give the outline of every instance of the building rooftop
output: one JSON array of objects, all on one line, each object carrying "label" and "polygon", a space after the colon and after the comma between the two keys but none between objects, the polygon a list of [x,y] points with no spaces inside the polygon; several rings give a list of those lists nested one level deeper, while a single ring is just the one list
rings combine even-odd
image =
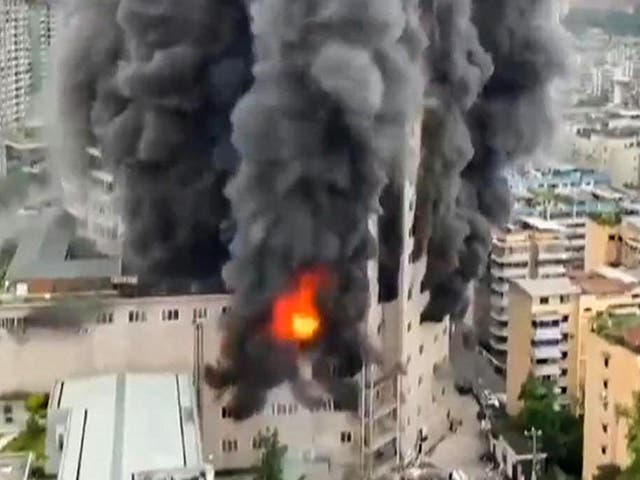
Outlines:
[{"label": "building rooftop", "polygon": [[203,464],[198,427],[195,394],[187,375],[163,374],[115,374],[61,381],[56,384],[51,401],[52,409],[69,411],[67,420],[63,453],[58,476],[58,480],[130,480],[137,473],[147,471],[202,468]]},{"label": "building rooftop", "polygon": [[73,218],[68,215],[57,212],[43,214],[40,221],[26,229],[18,240],[18,246],[6,273],[6,280],[11,281],[45,279],[74,279],[97,278],[111,278],[120,274],[120,261],[116,258],[94,258],[70,259],[68,254],[71,245],[76,236]]},{"label": "building rooftop", "polygon": [[532,297],[548,296],[570,294],[576,294],[580,293],[580,288],[576,285],[567,277],[561,277],[559,278],[529,279],[518,279],[511,281],[517,286]]},{"label": "building rooftop", "polygon": [[29,477],[32,455],[30,454],[2,454],[0,457],[0,480],[27,480]]},{"label": "building rooftop", "polygon": [[608,313],[597,317],[593,327],[594,332],[612,343],[625,347],[640,355],[640,315],[631,313],[629,314],[612,314]]},{"label": "building rooftop", "polygon": [[577,271],[569,271],[568,275],[571,281],[580,289],[582,293],[599,295],[616,294],[627,292],[637,287],[639,280],[624,270],[608,267],[603,267],[591,272]]}]

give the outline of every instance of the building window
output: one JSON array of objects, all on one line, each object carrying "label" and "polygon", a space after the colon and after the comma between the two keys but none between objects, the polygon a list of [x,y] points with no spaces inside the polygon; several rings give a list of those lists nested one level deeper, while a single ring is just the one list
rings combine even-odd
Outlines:
[{"label": "building window", "polygon": [[568,352],[564,351],[562,352],[561,353],[561,358],[564,360],[566,360],[568,356]]},{"label": "building window", "polygon": [[603,360],[604,362],[604,367],[607,368],[609,367],[610,357],[607,355],[605,355]]},{"label": "building window", "polygon": [[238,449],[238,443],[237,439],[225,439],[223,440],[222,441],[222,451],[226,453],[232,452],[236,452]]},{"label": "building window", "polygon": [[561,371],[561,376],[563,377],[567,376],[568,373],[568,369],[566,368],[562,368]]},{"label": "building window", "polygon": [[606,391],[607,390],[609,385],[609,381],[606,379],[604,380],[603,381],[603,387]]},{"label": "building window", "polygon": [[98,324],[112,324],[114,319],[113,313],[111,312],[102,312],[98,314],[97,321]]},{"label": "building window", "polygon": [[422,385],[423,381],[423,377],[420,375],[418,378],[418,386]]},{"label": "building window", "polygon": [[561,395],[566,395],[567,391],[567,387],[565,386],[563,386],[559,388],[559,391]]},{"label": "building window", "polygon": [[195,320],[202,319],[206,319],[208,316],[208,309],[204,307],[200,308],[194,308],[193,313],[193,319]]},{"label": "building window", "polygon": [[128,313],[128,319],[129,323],[133,323],[146,322],[147,320],[146,316],[146,312],[142,311],[134,310],[130,310]]},{"label": "building window", "polygon": [[177,309],[168,309],[162,311],[162,320],[165,321],[178,321],[179,319],[179,310]]},{"label": "building window", "polygon": [[288,414],[291,415],[296,414],[298,410],[298,405],[296,404],[289,404],[288,407]]},{"label": "building window", "polygon": [[608,432],[608,425],[607,423],[603,423],[602,426],[602,430],[604,434],[607,434]]},{"label": "building window", "polygon": [[407,327],[407,332],[410,332],[411,330],[411,322],[408,322]]},{"label": "building window", "polygon": [[223,306],[221,310],[222,314],[224,314],[228,313],[229,309],[229,307],[227,306]]},{"label": "building window", "polygon": [[377,327],[377,334],[380,336],[382,333],[383,326],[383,322],[381,321],[380,321]]},{"label": "building window", "polygon": [[601,453],[604,457],[607,453],[607,449],[608,450],[606,445],[602,445],[601,448]]},{"label": "building window", "polygon": [[225,419],[230,418],[230,413],[227,407],[222,407],[221,410],[221,418]]},{"label": "building window", "polygon": [[422,355],[424,351],[424,346],[422,343],[419,347],[419,354]]},{"label": "building window", "polygon": [[252,442],[252,449],[254,450],[258,450],[264,447],[264,440],[262,436],[263,435],[257,435],[253,437]]},{"label": "building window", "polygon": [[568,323],[569,319],[569,316],[568,315],[564,315],[562,318],[562,323]]},{"label": "building window", "polygon": [[351,443],[352,443],[353,439],[352,432],[350,431],[342,431],[340,435],[340,440],[342,444]]},{"label": "building window", "polygon": [[62,452],[64,448],[64,436],[62,433],[58,433],[57,438],[57,445],[59,452]]},{"label": "building window", "polygon": [[560,295],[560,304],[569,303],[570,298],[569,295]]},{"label": "building window", "polygon": [[544,305],[550,304],[549,303],[549,297],[540,297],[539,302],[539,304]]},{"label": "building window", "polygon": [[12,415],[13,413],[13,408],[11,404],[5,404],[3,407],[3,413],[5,416]]}]

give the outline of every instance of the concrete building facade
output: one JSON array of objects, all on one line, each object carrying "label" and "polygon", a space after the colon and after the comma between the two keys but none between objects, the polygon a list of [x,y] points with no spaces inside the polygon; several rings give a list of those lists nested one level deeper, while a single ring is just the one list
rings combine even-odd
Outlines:
[{"label": "concrete building facade", "polygon": [[591,479],[600,465],[613,464],[623,468],[630,462],[627,440],[628,426],[624,416],[619,414],[619,409],[632,406],[634,394],[640,391],[640,353],[638,340],[640,332],[640,317],[637,313],[630,315],[609,315],[598,318],[588,335],[586,353],[586,389],[584,421],[583,478]]},{"label": "concrete building facade", "polygon": [[571,250],[571,240],[568,235],[568,230],[554,222],[526,217],[511,225],[507,229],[494,232],[490,266],[491,280],[491,311],[490,342],[492,358],[495,367],[502,373],[506,371],[510,319],[509,314],[509,286],[511,281],[521,279],[550,279],[565,276],[566,266],[576,261],[575,251]]}]

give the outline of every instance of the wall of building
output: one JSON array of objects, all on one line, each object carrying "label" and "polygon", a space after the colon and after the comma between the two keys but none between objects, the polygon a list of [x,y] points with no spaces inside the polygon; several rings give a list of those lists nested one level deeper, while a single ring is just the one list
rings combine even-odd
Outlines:
[{"label": "wall of building", "polygon": [[513,285],[509,294],[509,301],[508,314],[509,318],[508,331],[508,345],[506,379],[507,411],[510,415],[516,415],[521,407],[521,403],[518,399],[521,386],[529,374],[531,369],[530,350],[531,332],[531,318],[532,300],[525,292]]},{"label": "wall of building", "polygon": [[631,404],[633,392],[640,390],[640,364],[637,355],[622,346],[613,345],[594,333],[589,333],[587,341],[587,354],[585,396],[583,466],[583,478],[590,480],[600,464],[614,464],[624,467],[630,462],[626,441],[627,427],[623,418],[616,414],[617,407]]},{"label": "wall of building", "polygon": [[22,430],[24,427],[28,418],[28,414],[25,407],[25,398],[0,398],[0,437],[4,433],[13,433]]},{"label": "wall of building", "polygon": [[584,268],[586,272],[596,269],[601,266],[616,263],[620,258],[620,252],[619,243],[617,239],[620,231],[619,226],[610,226],[599,223],[591,219],[587,219],[586,226],[586,238]]},{"label": "wall of building", "polygon": [[[27,327],[25,331],[19,330],[8,331],[0,329],[0,393],[16,391],[48,391],[55,380],[80,375],[125,371],[170,371],[191,373],[193,371],[195,342],[194,311],[198,309],[206,309],[209,321],[216,322],[227,301],[226,296],[193,296],[189,297],[118,299],[105,300],[103,304],[96,303],[93,313],[83,310],[79,315],[84,319],[57,320],[38,328]],[[31,305],[20,305],[10,306],[5,304],[0,307],[0,318],[24,318],[35,307]],[[164,311],[178,311],[178,320],[162,320]],[[45,303],[41,308],[52,308]]]}]

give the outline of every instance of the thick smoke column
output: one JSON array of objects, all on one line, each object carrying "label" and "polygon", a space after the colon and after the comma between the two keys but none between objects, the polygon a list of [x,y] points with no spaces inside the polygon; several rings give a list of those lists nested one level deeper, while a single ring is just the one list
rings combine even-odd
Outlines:
[{"label": "thick smoke column", "polygon": [[[127,269],[154,283],[197,283],[196,288],[222,288],[220,270],[228,255],[220,231],[228,215],[229,206],[222,189],[237,167],[238,157],[230,142],[230,113],[237,100],[250,85],[251,39],[245,7],[241,0],[189,0],[178,2],[170,0],[121,0],[102,2],[80,2],[70,11],[71,31],[61,57],[63,112],[71,112],[69,123],[76,142],[77,171],[85,170],[83,148],[94,140],[100,147],[103,157],[116,173],[125,224],[124,260]],[[95,35],[105,29],[105,38]]]},{"label": "thick smoke column", "polygon": [[428,51],[428,62],[432,76],[430,86],[435,89],[439,104],[438,113],[425,112],[424,126],[426,151],[420,169],[417,229],[422,229],[422,247],[428,237],[428,269],[424,281],[432,293],[422,319],[438,321],[450,313],[454,319],[464,315],[468,306],[466,291],[469,283],[485,270],[491,242],[490,225],[501,225],[508,220],[511,203],[507,182],[502,172],[509,164],[543,147],[551,138],[555,123],[550,104],[550,88],[553,81],[563,73],[563,41],[560,30],[551,15],[551,0],[505,0],[495,1],[475,0],[470,10],[469,0],[434,0],[427,9],[431,11],[432,45]]},{"label": "thick smoke column", "polygon": [[[232,246],[232,259],[225,270],[225,278],[235,295],[221,366],[208,369],[208,380],[215,388],[235,388],[229,409],[237,420],[244,418],[263,408],[267,390],[289,380],[301,399],[308,401],[301,389],[296,357],[298,347],[274,342],[267,329],[273,303],[303,271],[320,267],[330,271],[331,287],[321,295],[322,333],[315,350],[323,361],[333,360],[348,377],[360,368],[362,355],[374,356],[361,331],[368,307],[369,293],[367,262],[375,252],[375,241],[369,226],[372,215],[379,211],[378,200],[392,161],[403,161],[408,145],[408,128],[420,107],[423,87],[421,69],[422,36],[414,0],[264,0],[253,3],[252,14],[256,46],[255,85],[234,110],[234,141],[243,159],[240,170],[228,189],[238,230]],[[315,372],[337,403],[346,408],[357,408],[357,386],[347,381],[330,380],[320,364]]]}]

